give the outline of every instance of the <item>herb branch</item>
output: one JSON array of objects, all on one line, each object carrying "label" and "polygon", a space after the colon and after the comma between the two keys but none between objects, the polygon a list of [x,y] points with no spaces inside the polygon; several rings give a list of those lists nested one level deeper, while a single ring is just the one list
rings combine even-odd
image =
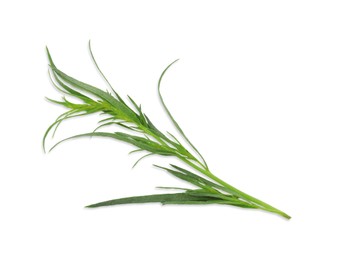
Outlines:
[{"label": "herb branch", "polygon": [[[137,149],[130,153],[147,152],[134,165],[146,157],[153,155],[158,155],[177,158],[190,170],[171,164],[167,167],[154,165],[159,169],[193,185],[196,189],[190,189],[170,187],[160,187],[166,189],[178,189],[184,192],[130,197],[110,200],[87,206],[90,208],[122,204],[159,202],[163,204],[225,204],[245,208],[258,209],[275,213],[290,220],[290,216],[266,203],[239,190],[214,175],[210,170],[204,158],[187,137],[170,112],[164,101],[160,91],[161,82],[166,72],[177,60],[171,63],[161,74],[158,84],[158,94],[165,111],[182,137],[191,147],[192,151],[182,145],[178,138],[169,133],[165,134],[156,127],[132,98],[128,95],[128,102],[124,101],[114,89],[100,69],[95,59],[89,41],[89,48],[92,59],[99,72],[111,89],[111,93],[82,82],[68,75],[57,68],[52,59],[47,47],[47,53],[50,67],[49,74],[52,83],[64,96],[61,101],[47,99],[68,109],[68,111],[62,114],[49,126],[43,138],[43,148],[46,152],[46,139],[50,134],[54,135],[58,127],[64,120],[96,113],[100,113],[104,118],[98,122],[98,126],[93,132],[76,135],[60,141],[53,146],[50,151],[63,142],[67,140],[82,137],[103,137],[116,139],[133,145]],[[102,132],[97,130],[114,124],[124,130],[123,132]],[[78,103],[71,102],[65,97],[69,96],[78,99]]]}]

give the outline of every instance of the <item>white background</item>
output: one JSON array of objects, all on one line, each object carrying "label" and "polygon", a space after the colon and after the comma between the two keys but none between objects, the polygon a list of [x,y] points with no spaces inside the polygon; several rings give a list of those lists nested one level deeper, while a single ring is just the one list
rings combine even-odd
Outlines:
[{"label": "white background", "polygon": [[[17,259],[272,259],[336,259],[336,227],[337,85],[337,1],[62,1],[13,1],[0,2],[1,133],[0,196],[0,259]],[[152,167],[152,163],[168,163],[159,157],[148,158],[132,171],[131,166],[138,156],[126,156],[131,146],[104,139],[84,139],[67,142],[48,155],[42,153],[41,140],[47,127],[64,110],[45,101],[45,96],[57,99],[61,97],[48,81],[45,45],[49,47],[56,63],[62,70],[79,79],[105,89],[105,85],[90,60],[87,43],[90,38],[98,63],[122,96],[131,95],[160,129],[172,131],[172,127],[161,106],[156,91],[156,84],[161,71],[176,58],[182,59],[167,73],[163,83],[163,93],[172,112],[187,134],[205,156],[213,172],[231,184],[283,210],[292,216],[290,222],[269,213],[224,206],[187,206],[129,205],[94,210],[84,209],[84,205],[118,197],[162,192],[156,186],[185,186],[185,184]],[[61,126],[54,139],[48,139],[48,147],[63,137],[93,130],[99,117],[70,121]]]}]

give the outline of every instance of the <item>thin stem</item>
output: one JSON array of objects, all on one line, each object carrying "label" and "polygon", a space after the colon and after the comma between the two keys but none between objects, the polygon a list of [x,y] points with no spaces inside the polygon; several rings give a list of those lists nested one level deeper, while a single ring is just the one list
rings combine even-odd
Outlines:
[{"label": "thin stem", "polygon": [[206,169],[203,169],[194,164],[182,157],[179,157],[181,160],[193,168],[221,185],[233,195],[235,195],[244,200],[248,202],[253,203],[259,208],[270,212],[276,213],[288,219],[292,218],[291,217],[285,213],[262,201],[246,193],[245,193],[229,184],[225,182]]}]

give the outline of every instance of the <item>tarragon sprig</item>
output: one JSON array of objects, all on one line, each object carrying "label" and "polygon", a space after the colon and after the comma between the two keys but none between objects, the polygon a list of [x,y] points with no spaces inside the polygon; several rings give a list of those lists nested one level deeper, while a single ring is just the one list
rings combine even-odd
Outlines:
[{"label": "tarragon sprig", "polygon": [[[43,138],[43,147],[45,151],[45,141],[50,132],[55,131],[64,120],[96,113],[100,113],[104,118],[98,122],[98,127],[92,132],[76,135],[65,139],[55,144],[50,150],[54,149],[58,145],[67,140],[82,137],[104,137],[116,139],[130,144],[137,148],[133,152],[148,152],[135,163],[135,165],[146,156],[159,155],[178,158],[184,164],[185,168],[171,164],[167,167],[154,165],[158,168],[196,187],[195,189],[175,188],[183,191],[178,193],[157,194],[116,199],[110,200],[87,206],[90,208],[122,204],[159,202],[163,204],[223,204],[246,208],[258,209],[275,213],[289,220],[290,216],[266,203],[243,192],[223,181],[211,172],[204,158],[187,137],[166,106],[160,91],[161,82],[165,73],[177,60],[171,63],[162,73],[159,79],[158,86],[159,97],[164,109],[181,135],[193,150],[191,151],[182,144],[179,139],[170,133],[164,133],[156,127],[132,98],[128,95],[128,102],[124,101],[111,85],[100,69],[92,53],[89,41],[89,48],[91,56],[99,72],[109,85],[111,92],[102,90],[71,77],[57,68],[52,59],[47,47],[47,52],[50,66],[49,75],[54,86],[65,95],[61,101],[49,100],[54,103],[66,107],[68,111],[60,115],[47,130]],[[115,125],[124,131],[108,132],[97,131],[109,125]],[[79,103],[68,101],[67,96],[78,98]],[[162,187],[166,189],[171,189],[171,187]]]}]

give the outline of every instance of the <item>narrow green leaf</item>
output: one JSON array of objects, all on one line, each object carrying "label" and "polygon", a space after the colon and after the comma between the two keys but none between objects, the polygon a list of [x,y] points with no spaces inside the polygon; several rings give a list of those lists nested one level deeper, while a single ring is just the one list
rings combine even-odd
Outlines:
[{"label": "narrow green leaf", "polygon": [[114,89],[106,77],[101,70],[97,63],[92,51],[91,45],[91,41],[89,39],[89,50],[90,54],[95,66],[99,72],[101,76],[102,76],[113,92],[116,96],[118,100],[124,104],[126,103],[123,100]]},{"label": "narrow green leaf", "polygon": [[85,207],[92,208],[106,206],[118,205],[122,204],[143,203],[155,203],[153,202],[167,203],[171,201],[178,202],[191,201],[195,201],[206,200],[206,197],[201,197],[191,196],[185,193],[171,193],[169,194],[159,194],[140,196],[130,197],[111,200],[98,203],[87,206]]},{"label": "narrow green leaf", "polygon": [[210,181],[202,177],[191,172],[187,170],[172,164],[170,164],[172,167],[196,179],[200,182],[217,189],[219,189],[229,193],[233,193],[232,192],[229,188],[228,190],[227,188]]},{"label": "narrow green leaf", "polygon": [[162,73],[159,79],[158,84],[158,92],[160,100],[164,108],[164,109],[177,129],[184,138],[195,151],[200,157],[203,161],[205,165],[206,168],[208,169],[207,163],[201,154],[197,149],[191,142],[187,137],[179,125],[170,112],[164,101],[160,91],[161,83],[163,77],[168,69],[175,63],[180,59],[177,59],[167,66],[166,68]]},{"label": "narrow green leaf", "polygon": [[114,115],[113,117],[109,117],[101,120],[97,122],[100,123],[111,120],[115,120],[115,119]]},{"label": "narrow green leaf", "polygon": [[130,135],[118,132],[114,133],[100,132],[91,132],[93,133],[88,133],[76,135],[64,139],[55,144],[49,151],[51,151],[60,144],[68,140],[83,137],[95,137],[93,136],[102,137],[107,137],[115,139],[129,143],[144,150],[146,150],[152,153],[164,155],[172,155],[170,152],[161,148],[155,142],[147,140],[147,139]]},{"label": "narrow green leaf", "polygon": [[102,124],[94,129],[93,132],[95,132],[99,129],[110,125],[117,124],[114,122],[110,122]]},{"label": "narrow green leaf", "polygon": [[[74,90],[62,82],[57,76],[53,70],[53,68],[57,68],[56,67],[51,57],[51,55],[47,47],[46,48],[48,58],[52,71],[48,70],[48,72],[50,79],[52,83],[56,88],[62,92],[67,93],[65,94],[70,94],[84,101],[84,102],[93,101],[90,98]],[[56,81],[65,91],[61,90],[56,84],[53,80],[51,73],[54,77],[54,78]]]},{"label": "narrow green leaf", "polygon": [[155,165],[154,165],[155,167],[163,169],[176,177],[180,179],[190,183],[191,184],[201,188],[203,189],[207,188],[206,189],[214,191],[213,188],[208,186],[203,183],[202,183],[196,178],[192,176],[189,176],[180,172],[169,169],[161,166]]},{"label": "narrow green leaf", "polygon": [[138,159],[132,167],[133,168],[143,159],[149,156],[153,155],[153,153],[148,153],[150,154],[147,154]]},{"label": "narrow green leaf", "polygon": [[134,150],[130,152],[129,151],[129,155],[133,153],[144,151],[141,149],[137,149],[135,150]]}]

